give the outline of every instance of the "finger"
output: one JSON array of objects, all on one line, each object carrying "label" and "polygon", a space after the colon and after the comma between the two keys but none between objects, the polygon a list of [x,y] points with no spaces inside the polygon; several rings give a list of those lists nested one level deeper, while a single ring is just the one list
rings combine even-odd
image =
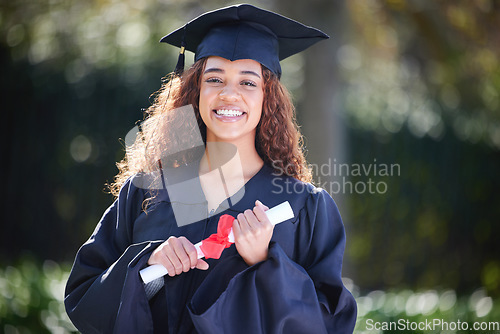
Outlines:
[{"label": "finger", "polygon": [[191,268],[191,263],[190,258],[187,253],[183,245],[179,239],[175,239],[175,242],[172,242],[172,246],[178,261],[175,261],[175,259],[170,259],[172,260],[176,270],[176,274],[180,274],[182,272],[186,272],[190,270]]},{"label": "finger", "polygon": [[[177,275],[183,272],[183,265],[180,258],[179,257],[178,253],[180,252],[178,249],[179,247],[183,249],[181,245],[179,245],[179,243],[176,237],[170,237],[167,241],[167,246],[169,247],[165,247],[165,255],[167,256],[171,263],[174,268],[175,269],[171,272],[175,275]],[[169,271],[170,275],[171,271]]]},{"label": "finger", "polygon": [[160,264],[161,264],[167,269],[168,275],[172,277],[176,275],[176,272],[175,267],[172,261],[171,262],[171,258],[175,257],[175,255],[173,251],[167,242],[164,247],[161,248],[161,256],[159,259]]},{"label": "finger", "polygon": [[[237,225],[239,225],[240,231],[243,232],[250,229],[251,228],[248,221],[246,216],[244,213],[240,213],[237,217]],[[235,224],[233,222],[233,228]]]},{"label": "finger", "polygon": [[194,246],[189,240],[184,237],[180,237],[182,238],[179,238],[186,252],[189,257],[189,265],[192,270],[196,267],[198,261],[196,248]]},{"label": "finger", "polygon": [[244,219],[244,215],[240,213],[237,217],[233,223],[233,224],[232,228],[235,239],[237,239],[242,233],[240,223],[240,219]]},{"label": "finger", "polygon": [[198,258],[197,263],[195,267],[198,269],[203,270],[207,270],[209,268],[209,264],[205,261],[201,259],[199,259]]},{"label": "finger", "polygon": [[256,217],[261,223],[266,224],[271,224],[268,217],[267,216],[263,207],[263,206],[258,205],[254,207],[253,212]]},{"label": "finger", "polygon": [[244,211],[244,214],[250,228],[255,228],[259,226],[260,224],[259,220],[257,218],[252,210],[248,209]]},{"label": "finger", "polygon": [[167,271],[168,275],[172,277],[176,275],[175,272],[175,268],[169,259],[170,258],[164,257],[162,259],[161,257],[159,264],[161,264]]},{"label": "finger", "polygon": [[269,210],[269,207],[268,207],[261,202],[259,201],[261,200],[256,200],[255,205],[257,206],[261,206],[265,212],[266,211]]}]

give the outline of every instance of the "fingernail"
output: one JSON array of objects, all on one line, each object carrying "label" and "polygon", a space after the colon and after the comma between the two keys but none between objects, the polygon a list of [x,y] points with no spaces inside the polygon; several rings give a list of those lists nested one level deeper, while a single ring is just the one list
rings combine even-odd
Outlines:
[{"label": "fingernail", "polygon": [[256,200],[256,204],[259,205],[264,205],[258,200]]}]

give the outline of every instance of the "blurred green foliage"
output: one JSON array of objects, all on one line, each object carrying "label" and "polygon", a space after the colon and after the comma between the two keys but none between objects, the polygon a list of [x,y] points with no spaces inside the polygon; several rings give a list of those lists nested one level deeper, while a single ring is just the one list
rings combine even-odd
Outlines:
[{"label": "blurred green foliage", "polygon": [[406,288],[413,289],[454,289],[460,294],[466,294],[479,287],[484,287],[497,298],[500,292],[500,261],[498,255],[498,238],[500,234],[498,196],[500,158],[498,153],[487,148],[462,142],[447,133],[437,144],[432,138],[417,139],[406,129],[393,136],[393,140],[384,144],[376,141],[370,133],[351,134],[353,142],[359,146],[352,153],[352,159],[370,164],[389,164],[398,164],[402,174],[383,176],[375,173],[347,178],[353,182],[367,182],[368,178],[385,184],[387,190],[384,194],[354,193],[348,197],[349,218],[346,260],[349,264],[355,263],[354,275],[357,284],[368,289]]},{"label": "blurred green foliage", "polygon": [[352,25],[347,33],[347,42],[340,49],[337,56],[345,81],[342,94],[349,124],[355,128],[374,132],[381,138],[399,132],[405,124],[413,136],[420,138],[427,136],[438,141],[449,131],[460,140],[475,143],[482,143],[496,150],[500,149],[500,64],[499,60],[500,44],[495,28],[500,24],[498,1],[481,0],[475,1],[407,1],[401,0],[369,1],[355,0],[347,2]]},{"label": "blurred green foliage", "polygon": [[[16,265],[0,269],[0,332],[11,334],[76,333],[77,331],[68,318],[64,310],[63,299],[64,286],[69,273],[69,266],[46,260],[42,266],[32,259],[24,259]],[[376,333],[370,326],[381,326],[385,322],[431,322],[435,319],[450,323],[459,321],[467,323],[471,330],[474,322],[491,322],[491,326],[500,326],[500,304],[489,296],[484,289],[479,289],[468,295],[458,296],[454,290],[430,290],[416,291],[408,289],[391,289],[387,291],[376,290],[360,295],[360,289],[349,279],[345,279],[345,284],[353,292],[358,304],[358,319],[355,333]],[[406,333],[440,333],[440,326],[433,331],[407,330]],[[473,333],[478,331],[466,330],[462,333]],[[488,332],[495,332],[494,327]],[[392,331],[382,331],[388,334]]]},{"label": "blurred green foliage", "polygon": [[41,265],[31,259],[23,259],[15,266],[8,266],[0,269],[0,332],[7,334],[28,333],[70,333],[77,332],[66,314],[63,303],[64,289],[69,272],[69,266],[59,264],[53,261],[47,260]]},{"label": "blurred green foliage", "polygon": [[376,290],[356,298],[358,306],[358,315],[355,332],[359,334],[366,333],[441,333],[445,332],[476,333],[492,333],[500,331],[500,305],[486,294],[484,290],[479,289],[468,295],[458,296],[454,290],[425,290],[421,291],[405,290],[390,290],[384,291]]},{"label": "blurred green foliage", "polygon": [[460,295],[483,286],[495,296],[500,296],[500,265],[498,239],[500,232],[500,196],[498,192],[500,184],[500,45],[495,27],[500,25],[500,6],[496,1],[420,1],[387,0],[383,1],[346,1],[352,25],[347,33],[346,43],[338,49],[337,58],[343,79],[340,94],[344,119],[350,129],[347,136],[349,162],[368,165],[397,164],[400,168],[400,174],[385,176],[372,172],[368,175],[348,176],[349,181],[366,183],[369,178],[386,185],[387,193],[347,193],[348,218],[347,227],[349,234],[346,258],[356,283],[369,289],[408,288],[414,289],[455,288]]}]

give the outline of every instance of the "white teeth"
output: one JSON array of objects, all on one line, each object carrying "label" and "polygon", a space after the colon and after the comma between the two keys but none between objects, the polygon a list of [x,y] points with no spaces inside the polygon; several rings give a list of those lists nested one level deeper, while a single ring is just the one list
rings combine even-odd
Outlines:
[{"label": "white teeth", "polygon": [[235,110],[219,109],[220,110],[216,110],[217,115],[232,117],[240,116],[244,113],[243,112]]}]

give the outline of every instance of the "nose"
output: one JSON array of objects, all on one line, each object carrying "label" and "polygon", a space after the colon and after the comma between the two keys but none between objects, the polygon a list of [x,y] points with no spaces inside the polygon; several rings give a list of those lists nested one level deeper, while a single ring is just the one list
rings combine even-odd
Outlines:
[{"label": "nose", "polygon": [[232,85],[225,85],[221,90],[219,93],[219,97],[223,100],[228,101],[235,101],[239,99],[240,97],[240,95],[237,89]]}]

